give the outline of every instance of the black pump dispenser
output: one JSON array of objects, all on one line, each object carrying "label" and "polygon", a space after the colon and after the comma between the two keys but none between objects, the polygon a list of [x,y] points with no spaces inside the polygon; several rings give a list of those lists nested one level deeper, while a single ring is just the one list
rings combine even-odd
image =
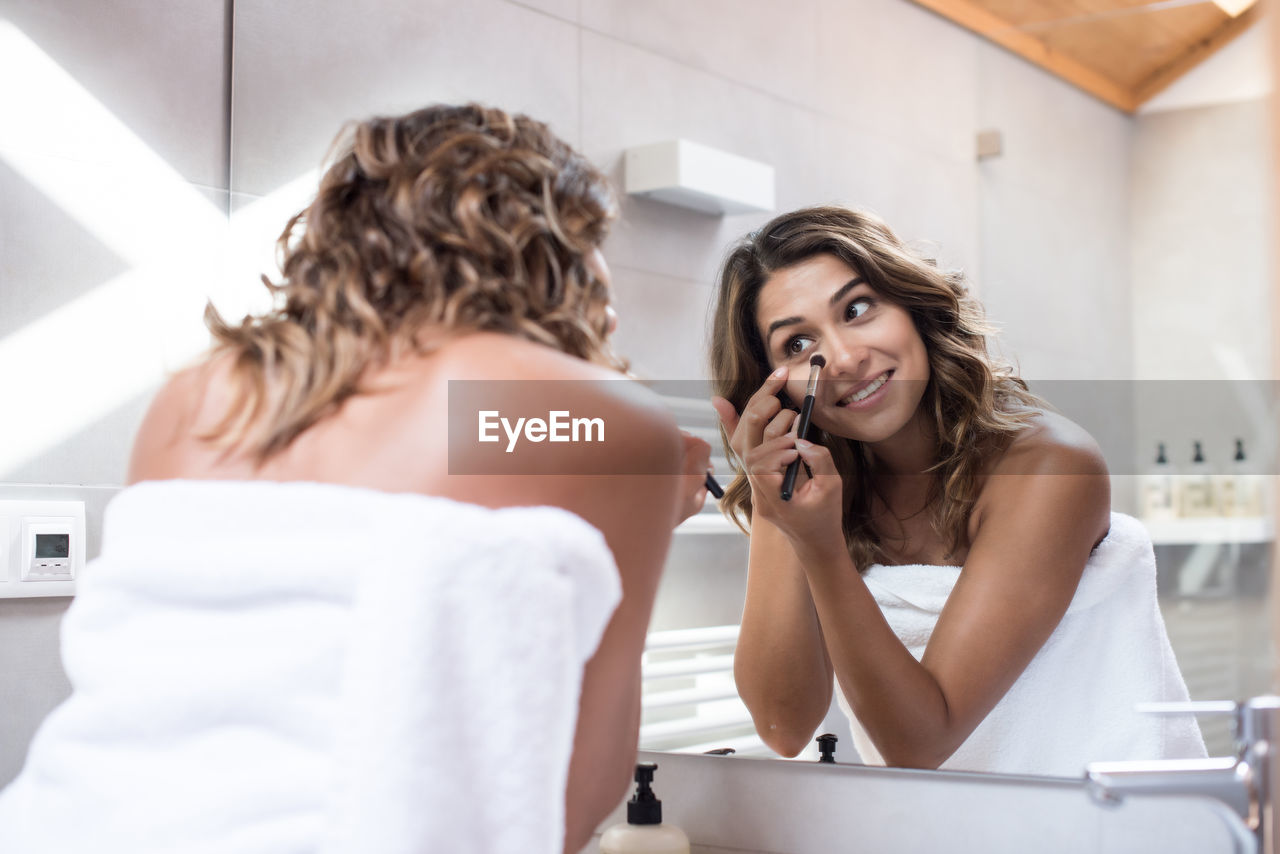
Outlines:
[{"label": "black pump dispenser", "polygon": [[1155,461],[1157,465],[1163,465],[1168,463],[1166,455],[1165,444],[1162,442],[1158,442],[1158,450],[1157,457]]},{"label": "black pump dispenser", "polygon": [[835,745],[838,740],[837,736],[831,733],[828,733],[817,736],[816,740],[819,744],[820,756],[819,762],[834,764],[835,760],[834,755]]},{"label": "black pump dispenser", "polygon": [[1246,457],[1242,439],[1237,438],[1235,441],[1235,450],[1234,461],[1238,462],[1242,462],[1246,460]]},{"label": "black pump dispenser", "polygon": [[638,785],[635,793],[627,804],[627,815],[628,825],[653,825],[662,823],[662,812],[661,801],[657,799],[650,787],[657,767],[655,762],[639,762],[636,766],[634,779]]},{"label": "black pump dispenser", "polygon": [[1205,461],[1202,449],[1202,442],[1196,439],[1193,443],[1194,452],[1193,457],[1193,463],[1201,463]]}]

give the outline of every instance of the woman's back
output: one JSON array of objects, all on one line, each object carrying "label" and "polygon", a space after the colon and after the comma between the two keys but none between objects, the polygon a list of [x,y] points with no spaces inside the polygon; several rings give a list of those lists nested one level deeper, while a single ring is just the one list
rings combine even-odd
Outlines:
[{"label": "woman's back", "polygon": [[[366,391],[345,400],[338,410],[300,434],[288,447],[259,464],[239,448],[222,449],[201,438],[219,423],[236,391],[223,358],[193,367],[174,378],[157,397],[137,437],[128,481],[175,479],[307,481],[447,497],[493,507],[544,503],[565,490],[548,489],[550,483],[523,482],[502,476],[533,473],[554,474],[553,480],[589,473],[623,475],[644,472],[677,473],[673,422],[654,398],[618,373],[535,343],[497,332],[448,336],[428,355],[408,354],[369,371],[361,384]],[[578,443],[532,445],[517,441],[519,453],[505,453],[512,440],[500,427],[489,432],[498,441],[488,448],[477,442],[480,410],[467,404],[482,399],[503,417],[545,417],[550,406],[573,407],[585,417],[600,418],[604,429],[580,434]]]}]

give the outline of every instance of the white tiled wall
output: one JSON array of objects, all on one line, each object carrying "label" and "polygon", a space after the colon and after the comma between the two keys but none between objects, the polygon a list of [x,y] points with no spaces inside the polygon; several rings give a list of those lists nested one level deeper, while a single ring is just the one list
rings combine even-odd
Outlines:
[{"label": "white tiled wall", "polygon": [[[587,0],[582,6],[582,23],[585,29],[668,60],[683,72],[698,71],[775,98],[815,109],[820,106],[814,84],[819,72],[818,40],[824,4],[819,0],[798,0],[788,3],[783,14],[780,5],[769,0],[657,0],[639,3],[622,0]],[[584,61],[584,76],[600,70],[599,66]]]},{"label": "white tiled wall", "polygon": [[[85,0],[61,0],[55,4],[37,0],[7,0],[0,9],[0,18],[20,31],[95,100],[130,129],[184,179],[198,185],[224,188],[227,157],[225,141],[225,3],[217,2],[154,3],[149,0],[114,0],[109,5]],[[85,124],[80,131],[52,141],[47,151],[108,166],[116,161],[92,125]],[[36,85],[31,76],[10,79],[10,85]]]},{"label": "white tiled wall", "polygon": [[5,63],[4,128],[0,134],[0,387],[6,396],[5,411],[23,414],[10,423],[0,446],[0,480],[46,483],[118,483],[123,476],[124,448],[140,417],[142,402],[166,370],[182,359],[183,339],[194,350],[204,342],[197,314],[219,224],[225,221],[227,168],[225,82],[226,19],[222,3],[162,4],[133,0],[105,5],[84,0],[50,3],[15,0],[0,7],[0,55]]},{"label": "white tiled wall", "polygon": [[1128,197],[1132,120],[995,47],[983,44],[980,51],[981,94],[977,119],[980,127],[998,130],[1003,137],[1003,153],[979,166],[982,255],[982,295],[990,315],[1002,323],[1006,347],[1016,356],[1027,379],[1124,379],[1130,376],[1133,358],[1129,345],[1133,316],[1130,304],[1128,246]]},{"label": "white tiled wall", "polygon": [[[814,85],[822,111],[916,152],[928,152],[972,166],[973,127],[984,81],[979,77],[978,58],[983,42],[972,34],[915,5],[897,0],[823,0],[818,24],[819,78]],[[1029,67],[1014,73],[1025,76]]]},{"label": "white tiled wall", "polygon": [[[1270,315],[1272,254],[1268,238],[1272,214],[1271,139],[1267,101],[1258,100],[1145,114],[1136,119],[1132,220],[1133,296],[1137,322],[1134,329],[1137,375],[1145,379],[1270,379],[1271,330],[1263,324],[1246,322],[1246,317]],[[1235,359],[1219,352],[1224,345]]]}]

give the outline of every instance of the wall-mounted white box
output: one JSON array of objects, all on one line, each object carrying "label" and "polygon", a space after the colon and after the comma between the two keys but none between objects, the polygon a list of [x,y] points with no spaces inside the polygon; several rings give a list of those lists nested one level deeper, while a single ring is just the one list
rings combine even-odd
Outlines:
[{"label": "wall-mounted white box", "polygon": [[631,148],[625,152],[625,189],[627,193],[653,199],[715,215],[771,211],[775,205],[774,170],[772,166],[686,140],[677,139]]},{"label": "wall-mounted white box", "polygon": [[0,502],[0,598],[22,598],[75,595],[76,580],[83,572],[87,546],[84,501],[5,500]]}]

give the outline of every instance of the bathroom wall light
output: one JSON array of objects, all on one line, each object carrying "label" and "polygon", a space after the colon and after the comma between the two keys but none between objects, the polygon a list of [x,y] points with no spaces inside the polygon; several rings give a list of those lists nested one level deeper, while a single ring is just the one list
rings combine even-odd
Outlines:
[{"label": "bathroom wall light", "polygon": [[649,198],[714,215],[770,211],[775,207],[773,166],[682,139],[676,139],[628,149],[625,153],[625,189],[628,194]]}]

